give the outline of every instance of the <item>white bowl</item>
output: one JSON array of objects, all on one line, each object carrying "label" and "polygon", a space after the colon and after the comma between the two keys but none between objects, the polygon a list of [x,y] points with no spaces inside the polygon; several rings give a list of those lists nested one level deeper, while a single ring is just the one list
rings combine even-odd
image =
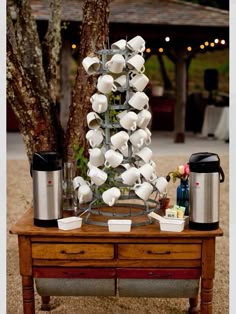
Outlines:
[{"label": "white bowl", "polygon": [[58,228],[62,230],[69,230],[73,229],[80,228],[82,224],[82,218],[80,217],[73,216],[71,217],[59,219],[57,220],[58,224]]},{"label": "white bowl", "polygon": [[130,232],[131,226],[132,221],[130,220],[115,219],[111,219],[109,220],[108,221],[108,226],[109,232]]},{"label": "white bowl", "polygon": [[185,223],[185,220],[183,219],[180,220],[176,219],[168,219],[170,218],[166,219],[166,222],[160,222],[160,230],[163,231],[170,231],[179,232],[183,231]]}]

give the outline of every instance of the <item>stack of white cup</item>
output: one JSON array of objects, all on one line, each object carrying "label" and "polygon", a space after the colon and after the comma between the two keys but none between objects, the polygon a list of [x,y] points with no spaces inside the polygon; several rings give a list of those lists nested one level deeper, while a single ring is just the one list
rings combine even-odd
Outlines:
[{"label": "stack of white cup", "polygon": [[[145,74],[145,60],[143,56],[145,49],[145,40],[140,36],[136,36],[128,41],[121,39],[115,42],[111,46],[111,50],[107,50],[101,61],[97,56],[89,56],[84,59],[82,63],[84,68],[88,75],[101,74],[98,78],[96,83],[97,91],[90,98],[91,106],[93,111],[89,112],[87,116],[87,122],[89,130],[85,136],[90,145],[89,153],[88,174],[91,180],[90,185],[86,184],[89,188],[78,188],[79,200],[91,201],[91,195],[90,191],[95,186],[99,187],[104,186],[108,187],[101,195],[102,200],[109,206],[114,206],[121,194],[120,190],[116,185],[111,183],[117,178],[121,185],[130,187],[140,199],[147,201],[156,189],[160,194],[165,190],[167,183],[164,177],[158,177],[156,173],[156,166],[152,159],[152,151],[148,146],[151,142],[151,133],[148,127],[152,118],[149,108],[149,99],[144,90],[148,84],[149,80]],[[109,132],[105,132],[105,128],[107,128],[110,121],[104,121],[104,117],[109,115],[111,108],[109,100],[110,93],[118,93],[122,93],[126,92],[125,109],[117,111],[116,118],[120,129],[116,132],[109,126]],[[113,173],[113,177],[109,179],[110,173]],[[86,191],[88,196],[83,196]]]}]

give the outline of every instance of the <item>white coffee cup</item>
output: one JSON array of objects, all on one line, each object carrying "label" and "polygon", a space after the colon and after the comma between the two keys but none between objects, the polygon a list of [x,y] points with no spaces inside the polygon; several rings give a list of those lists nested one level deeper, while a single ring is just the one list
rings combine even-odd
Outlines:
[{"label": "white coffee cup", "polygon": [[85,185],[81,185],[78,190],[78,199],[80,204],[87,203],[91,201],[92,201],[93,197],[93,193],[89,185],[87,184],[83,184]]},{"label": "white coffee cup", "polygon": [[79,187],[86,184],[86,182],[83,177],[79,176],[75,176],[77,177],[74,177],[72,183],[73,181],[73,186],[74,190],[78,189]]},{"label": "white coffee cup", "polygon": [[150,143],[147,137],[147,135],[145,131],[141,129],[139,129],[134,132],[134,133],[130,135],[130,141],[135,148],[141,149],[141,148],[144,144],[149,145]]},{"label": "white coffee cup", "polygon": [[151,181],[155,180],[157,178],[155,170],[150,163],[147,163],[143,165],[139,168],[139,170],[141,174],[146,180]]},{"label": "white coffee cup", "polygon": [[145,60],[141,55],[137,54],[128,59],[126,63],[129,69],[132,70],[136,71],[140,73],[144,73],[145,69],[144,62],[145,64]]},{"label": "white coffee cup", "polygon": [[115,203],[119,198],[121,194],[120,190],[116,187],[113,187],[103,192],[102,197],[103,200],[107,205],[112,206],[115,204]]},{"label": "white coffee cup", "polygon": [[98,146],[102,144],[104,138],[104,134],[103,130],[98,128],[98,129],[93,130],[89,130],[86,134],[86,138],[89,142],[90,146],[93,148]]},{"label": "white coffee cup", "polygon": [[95,185],[99,186],[105,183],[107,179],[107,173],[100,169],[96,167],[92,167],[88,172],[88,175],[91,179],[92,184],[96,184]]},{"label": "white coffee cup", "polygon": [[101,149],[97,148],[91,148],[93,149],[89,149],[89,156],[90,154],[89,159],[90,163],[95,166],[98,167],[103,165],[105,161],[105,158],[103,153]]},{"label": "white coffee cup", "polygon": [[117,89],[122,88],[126,88],[127,84],[127,76],[124,74],[118,77],[114,80],[114,85],[115,85]]},{"label": "white coffee cup", "polygon": [[96,112],[89,112],[87,115],[87,124],[90,129],[99,129],[102,124],[103,121],[102,120]]},{"label": "white coffee cup", "polygon": [[142,128],[143,129],[147,128],[148,125],[152,117],[152,116],[149,110],[144,109],[142,110],[138,113],[138,118],[137,123],[138,127]]},{"label": "white coffee cup", "polygon": [[148,147],[143,147],[142,149],[135,154],[135,156],[138,156],[143,161],[146,163],[149,163],[151,161],[153,154],[152,150]]},{"label": "white coffee cup", "polygon": [[86,72],[90,75],[98,73],[99,69],[100,71],[101,64],[100,59],[99,61],[98,57],[91,57],[87,56],[89,57],[84,58],[82,62],[82,64]]},{"label": "white coffee cup", "polygon": [[134,186],[134,190],[137,196],[145,201],[147,201],[152,193],[154,189],[152,185],[148,182],[144,182],[140,184],[137,184]]},{"label": "white coffee cup", "polygon": [[149,108],[149,99],[147,95],[143,92],[138,91],[134,93],[128,101],[129,105],[138,110],[147,109]]},{"label": "white coffee cup", "polygon": [[152,135],[151,130],[150,132],[149,128],[145,128],[142,130],[144,130],[147,136],[147,140],[145,140],[149,143],[151,143],[151,139]]},{"label": "white coffee cup", "polygon": [[142,37],[138,35],[139,36],[136,36],[127,42],[127,46],[130,50],[138,53],[139,52],[144,52],[145,48],[145,41]]},{"label": "white coffee cup", "polygon": [[125,50],[126,48],[126,41],[125,39],[121,39],[117,41],[112,44],[111,45],[111,49],[114,50]]},{"label": "white coffee cup", "polygon": [[139,170],[135,167],[130,167],[130,168],[124,171],[121,175],[122,182],[127,185],[132,185],[138,182],[140,182],[140,174]]},{"label": "white coffee cup", "polygon": [[106,111],[107,110],[108,104],[107,97],[105,95],[96,93],[91,96],[90,101],[92,103],[92,107],[94,111],[98,113],[102,113]]},{"label": "white coffee cup", "polygon": [[115,73],[120,73],[122,72],[125,65],[125,61],[124,57],[120,54],[114,54],[110,60],[106,62],[105,66],[110,72]]},{"label": "white coffee cup", "polygon": [[101,93],[108,94],[112,91],[115,92],[117,89],[115,85],[114,84],[114,80],[112,76],[107,74],[106,74],[99,77],[97,83],[97,88]]},{"label": "white coffee cup", "polygon": [[130,82],[130,86],[135,90],[140,92],[144,90],[147,85],[149,81],[148,77],[144,74],[142,73],[141,75],[140,73],[138,74],[133,73],[131,76]]},{"label": "white coffee cup", "polygon": [[116,149],[121,149],[121,150],[126,148],[128,145],[127,143],[129,139],[129,137],[128,133],[124,131],[121,131],[111,136],[111,142],[115,150]]},{"label": "white coffee cup", "polygon": [[113,150],[114,149],[108,149],[110,150],[106,151],[105,156],[106,161],[105,162],[105,167],[110,167],[115,168],[119,166],[122,163],[123,159],[123,155],[118,152]]},{"label": "white coffee cup", "polygon": [[122,127],[127,130],[135,131],[137,126],[138,115],[134,112],[130,111],[131,112],[127,112],[124,116],[123,115],[119,122]]},{"label": "white coffee cup", "polygon": [[153,183],[157,189],[159,193],[163,193],[165,190],[168,184],[168,182],[165,177],[159,177],[153,181]]}]

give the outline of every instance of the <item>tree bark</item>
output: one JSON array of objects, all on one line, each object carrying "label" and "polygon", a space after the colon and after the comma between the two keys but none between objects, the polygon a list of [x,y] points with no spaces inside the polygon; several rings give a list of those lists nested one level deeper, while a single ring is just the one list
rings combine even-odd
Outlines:
[{"label": "tree bark", "polygon": [[83,8],[83,20],[81,30],[79,53],[77,74],[73,92],[72,101],[66,136],[66,155],[69,161],[73,162],[75,165],[75,153],[73,147],[75,144],[82,148],[83,146],[87,152],[88,146],[85,136],[87,129],[87,123],[86,118],[87,114],[91,109],[89,100],[91,95],[95,92],[96,76],[88,76],[82,66],[82,60],[87,56],[95,53],[94,49],[98,50],[102,49],[107,41],[108,35],[108,28],[109,8],[110,0],[87,0]]}]

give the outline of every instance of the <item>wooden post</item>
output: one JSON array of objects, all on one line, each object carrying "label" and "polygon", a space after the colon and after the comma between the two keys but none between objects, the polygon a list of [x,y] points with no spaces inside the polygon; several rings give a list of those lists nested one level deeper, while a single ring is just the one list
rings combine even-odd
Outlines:
[{"label": "wooden post", "polygon": [[175,140],[173,140],[177,143],[184,143],[185,139],[185,123],[186,101],[186,77],[187,79],[186,70],[185,49],[186,48],[182,46],[178,46],[176,52],[176,100],[174,116],[174,120]]},{"label": "wooden post", "polygon": [[65,38],[62,38],[62,42],[61,61],[61,85],[60,106],[60,118],[63,129],[66,130],[68,118],[69,116],[69,107],[71,103],[71,92],[70,77],[70,73],[71,51],[71,46],[69,40]]}]

